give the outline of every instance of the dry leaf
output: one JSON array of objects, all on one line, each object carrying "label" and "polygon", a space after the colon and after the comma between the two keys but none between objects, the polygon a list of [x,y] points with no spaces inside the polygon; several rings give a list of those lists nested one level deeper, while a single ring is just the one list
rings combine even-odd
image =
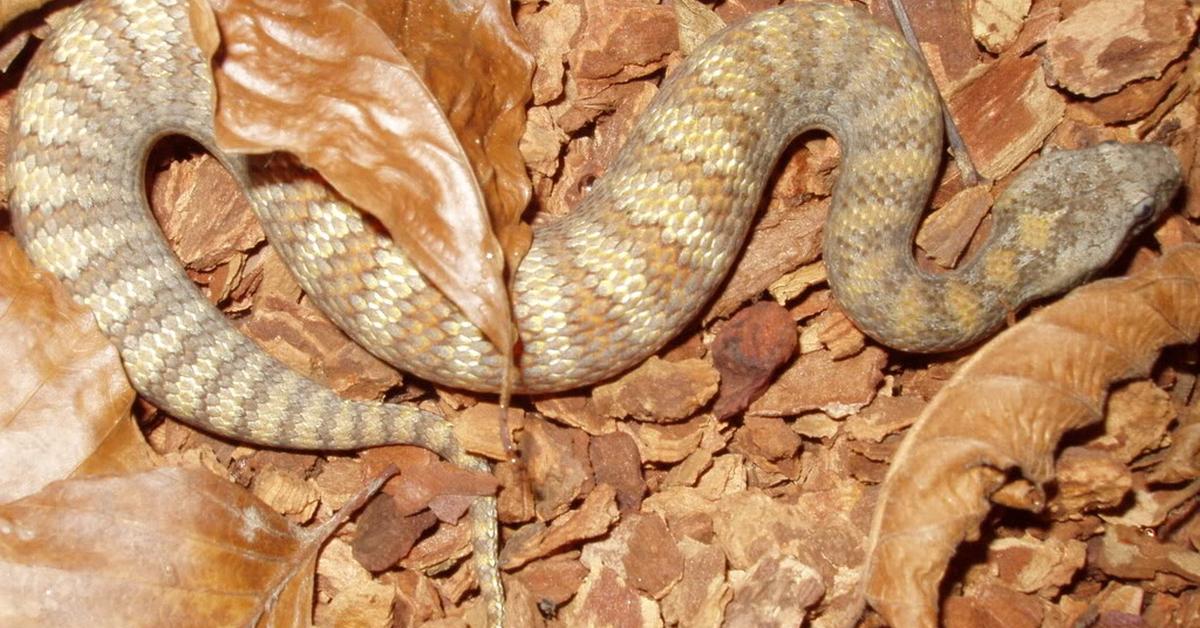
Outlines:
[{"label": "dry leaf", "polygon": [[467,155],[485,199],[491,222],[505,251],[509,267],[514,269],[532,241],[531,229],[519,220],[530,202],[531,184],[518,147],[526,122],[525,104],[531,99],[532,56],[514,22],[509,3],[503,0],[437,1],[421,0],[404,2],[371,2],[372,10],[386,6],[394,12],[395,29],[398,45],[441,107]]},{"label": "dry leaf", "polygon": [[86,473],[115,473],[153,467],[154,454],[146,445],[129,414],[134,394],[126,378],[116,350],[101,333],[90,310],[75,303],[60,284],[50,276],[35,270],[12,236],[0,233],[0,352],[4,355],[6,367],[0,371],[0,478],[0,504],[33,494],[50,482]]},{"label": "dry leaf", "polygon": [[[503,279],[503,252],[492,233],[473,171],[451,126],[416,72],[374,22],[342,2],[212,1],[224,48],[220,70],[214,77],[218,95],[215,134],[224,150],[247,153],[290,152],[320,172],[343,196],[379,219],[413,262],[502,351],[512,345],[511,311]],[[193,11],[193,26],[212,54],[216,52],[211,33]]]},{"label": "dry leaf", "polygon": [[0,507],[0,577],[8,584],[0,589],[0,623],[7,625],[111,625],[115,626],[210,625],[300,626],[308,624],[311,612],[315,537],[293,525],[242,489],[205,471],[170,467],[124,476],[77,479],[53,483],[41,492]]},{"label": "dry leaf", "polygon": [[1064,432],[1101,421],[1110,382],[1146,374],[1164,345],[1194,341],[1200,329],[1200,245],[1184,245],[1169,251],[1159,262],[1130,278],[1100,281],[1080,289],[1001,334],[975,353],[929,404],[895,456],[876,509],[867,564],[866,596],[889,623],[902,626],[935,626],[938,585],[946,565],[959,542],[974,535],[988,508],[987,498],[1005,484],[1007,472],[1016,469],[1038,486],[1054,476],[1053,453]]}]

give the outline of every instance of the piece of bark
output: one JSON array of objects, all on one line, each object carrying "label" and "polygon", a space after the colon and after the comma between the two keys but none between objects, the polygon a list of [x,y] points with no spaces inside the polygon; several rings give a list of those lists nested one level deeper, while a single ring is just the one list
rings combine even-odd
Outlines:
[{"label": "piece of bark", "polygon": [[712,411],[719,421],[744,409],[765,390],[773,373],[795,354],[796,346],[796,329],[790,313],[784,308],[770,301],[758,303],[742,310],[723,327],[712,344],[713,363],[720,374],[720,390]]},{"label": "piece of bark", "polygon": [[996,180],[1008,174],[1035,152],[1061,119],[1065,110],[1065,98],[1046,85],[1041,64],[1033,57],[1002,57],[951,97],[948,104],[963,136],[969,139],[971,155],[980,174],[986,178]]},{"label": "piece of bark", "polygon": [[1186,49],[1197,26],[1187,0],[1095,0],[1080,4],[1057,25],[1049,38],[1043,53],[1048,84],[1061,86],[1074,93],[1089,97],[1094,97],[1115,92],[1131,81],[1159,77],[1165,67]]},{"label": "piece of bark", "polygon": [[718,390],[719,374],[706,360],[690,359],[677,362],[668,362],[652,356],[640,366],[613,382],[596,387],[592,397],[599,413],[614,418],[631,417],[640,421],[655,423],[673,423],[690,417],[713,397]]},{"label": "piece of bark", "polygon": [[871,401],[883,376],[882,371],[888,355],[878,347],[868,347],[858,355],[845,360],[836,360],[830,351],[819,351],[803,355],[792,363],[776,380],[761,397],[750,406],[747,414],[763,416],[789,416],[816,409],[835,417],[846,416],[855,412]]},{"label": "piece of bark", "polygon": [[598,485],[586,498],[579,508],[565,515],[548,526],[539,523],[527,526],[528,532],[518,531],[501,550],[501,563],[507,571],[519,567],[537,558],[548,555],[577,541],[598,536],[605,533],[620,517],[615,501],[615,489],[606,485]]},{"label": "piece of bark", "polygon": [[533,561],[515,573],[514,577],[522,582],[528,590],[542,600],[548,600],[556,605],[561,605],[573,597],[588,571],[579,561],[577,556],[570,554],[559,554],[545,559]]},{"label": "piece of bark", "polygon": [[817,603],[826,592],[818,574],[810,567],[790,556],[776,554],[765,557],[749,570],[731,580],[733,596],[727,609],[724,626],[742,628],[771,625],[802,625],[807,617],[807,609]]},{"label": "piece of bark", "polygon": [[1200,559],[1191,548],[1149,537],[1137,529],[1125,526],[1108,526],[1103,535],[1092,539],[1088,544],[1089,564],[1112,576],[1128,579],[1139,579],[1146,580],[1154,578],[1159,574],[1174,574],[1194,583],[1200,582]]},{"label": "piece of bark", "polygon": [[351,545],[354,557],[363,567],[372,572],[378,572],[392,567],[411,550],[418,538],[437,523],[437,517],[431,511],[423,511],[414,515],[405,515],[401,513],[394,500],[385,495],[379,495],[372,499],[358,516],[357,524]]},{"label": "piece of bark", "polygon": [[944,205],[926,218],[916,238],[916,243],[940,267],[948,269],[956,266],[993,202],[988,185],[978,185],[967,188],[956,194]]},{"label": "piece of bark", "polygon": [[960,596],[951,597],[946,602],[944,610],[944,625],[948,628],[1037,628],[1042,626],[1044,612],[1039,601],[1031,596],[997,586],[988,586],[979,591]]},{"label": "piece of bark", "polygon": [[671,533],[660,515],[651,514],[633,516],[629,521],[630,532],[628,538],[624,539],[625,551],[622,561],[625,578],[634,588],[655,599],[660,599],[683,577],[684,559]]},{"label": "piece of bark", "polygon": [[619,509],[623,514],[636,511],[640,508],[646,485],[642,472],[640,455],[635,441],[627,434],[617,432],[595,437],[589,441],[589,457],[596,482],[611,485],[616,491],[616,496]]},{"label": "piece of bark", "polygon": [[615,429],[615,421],[611,418],[603,416],[590,396],[575,394],[565,394],[535,398],[534,404],[538,411],[550,418],[565,425],[578,428],[592,435],[598,435],[608,433]]},{"label": "piece of bark", "polygon": [[866,336],[854,324],[840,307],[835,304],[821,314],[803,329],[800,340],[801,353],[809,353],[823,347],[828,348],[831,355],[837,361],[859,354],[866,345]]},{"label": "piece of bark", "polygon": [[1055,539],[1041,540],[1027,534],[1023,537],[997,539],[988,546],[989,559],[987,563],[996,565],[998,579],[1007,586],[1018,592],[1033,593],[1048,587],[1061,587],[1069,584],[1086,562],[1086,544],[1075,539],[1063,541]]},{"label": "piece of bark", "polygon": [[988,52],[999,53],[1015,42],[1031,6],[1031,0],[997,0],[990,2],[982,2],[971,5],[971,23],[973,36]]},{"label": "piece of bark", "polygon": [[557,427],[544,421],[530,421],[520,439],[519,446],[535,499],[535,510],[540,520],[550,521],[566,511],[575,499],[591,490],[594,481],[588,455],[588,435],[578,430]]},{"label": "piece of bark", "polygon": [[671,624],[683,626],[711,626],[720,625],[726,605],[733,594],[726,582],[725,559],[720,549],[685,536],[679,539],[678,545],[684,561],[683,579],[662,599],[663,617]]},{"label": "piece of bark", "polygon": [[618,425],[619,430],[630,435],[638,446],[641,458],[644,462],[674,463],[684,459],[694,452],[706,435],[717,429],[717,423],[711,415],[702,415],[687,422],[664,425],[649,423],[627,423]]}]

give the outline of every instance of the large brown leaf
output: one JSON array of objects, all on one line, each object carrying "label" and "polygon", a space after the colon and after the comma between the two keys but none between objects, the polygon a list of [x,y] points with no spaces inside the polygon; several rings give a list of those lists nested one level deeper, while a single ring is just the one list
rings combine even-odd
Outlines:
[{"label": "large brown leaf", "polygon": [[866,596],[890,625],[903,626],[937,626],[938,585],[956,546],[976,533],[990,506],[988,499],[1005,484],[1014,469],[1033,485],[1028,505],[1041,507],[1040,487],[1054,477],[1053,456],[1063,433],[1102,421],[1110,383],[1147,374],[1164,345],[1195,341],[1200,333],[1200,245],[1183,245],[1172,250],[1154,265],[1129,278],[1100,281],[1077,290],[996,337],[973,355],[926,407],[895,456],[877,504],[870,538],[866,580]]},{"label": "large brown leaf", "polygon": [[[318,171],[347,199],[377,217],[426,277],[441,290],[503,351],[512,345],[511,311],[503,279],[503,253],[489,225],[478,185],[463,150],[444,114],[409,64],[374,22],[341,1],[211,0],[220,34],[226,44],[219,71],[214,75],[218,96],[215,124],[217,140],[225,150],[248,153],[290,152]],[[196,9],[192,24],[210,54],[217,50],[208,22]]]},{"label": "large brown leaf", "polygon": [[531,187],[524,160],[518,148],[525,127],[527,103],[531,97],[533,58],[513,20],[510,4],[503,0],[419,0],[374,0],[367,3],[369,13],[391,35],[444,110],[468,156],[487,203],[489,216],[513,268],[528,248],[531,232],[520,219],[529,202]]},{"label": "large brown leaf", "polygon": [[34,493],[50,482],[83,473],[112,472],[146,469],[153,465],[153,453],[148,449],[129,413],[134,394],[121,367],[117,351],[101,333],[90,311],[73,301],[56,279],[35,269],[11,235],[0,233],[0,355],[4,356],[6,368],[0,369],[0,504]]},{"label": "large brown leaf", "polygon": [[[131,475],[55,482],[36,494],[0,507],[0,580],[0,625],[168,626],[173,625],[302,626],[310,624],[316,549],[348,512],[311,531],[297,528],[244,489],[202,470],[168,467]],[[378,478],[348,510],[352,510],[387,477]]]}]

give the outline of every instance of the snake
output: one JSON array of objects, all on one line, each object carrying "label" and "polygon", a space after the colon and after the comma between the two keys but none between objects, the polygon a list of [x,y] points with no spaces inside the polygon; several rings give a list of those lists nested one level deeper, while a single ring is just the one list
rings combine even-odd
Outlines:
[{"label": "snake", "polygon": [[[812,1],[755,13],[712,36],[668,75],[605,173],[570,215],[536,229],[531,248],[512,278],[513,311],[522,346],[516,390],[527,394],[568,390],[611,378],[646,359],[693,321],[723,281],[741,248],[779,157],[798,134],[814,128],[832,134],[843,152],[824,232],[823,257],[834,298],[857,327],[884,344],[912,353],[950,350],[979,342],[1026,303],[1069,289],[1107,265],[1139,230],[1158,219],[1181,182],[1180,165],[1165,145],[1104,143],[1077,150],[1048,152],[1022,170],[994,203],[992,232],[971,259],[953,271],[934,273],[917,266],[911,245],[940,166],[943,131],[938,91],[924,63],[891,29],[854,8]],[[186,0],[93,0],[77,6],[36,51],[17,90],[10,129],[6,179],[14,231],[32,261],[60,279],[74,298],[92,309],[101,330],[116,344],[129,379],[140,394],[168,413],[209,432],[260,445],[297,449],[350,450],[390,443],[415,443],[467,468],[487,470],[485,462],[464,452],[444,418],[411,405],[347,400],[275,361],[203,298],[183,270],[148,208],[144,184],[146,153],[164,136],[182,134],[199,142],[223,163],[244,190],[267,235],[311,300],[358,343],[398,368],[442,385],[476,391],[498,390],[507,359],[413,266],[387,235],[323,183],[320,176],[287,158],[228,155],[213,140],[213,81],[188,24]],[[479,498],[470,512],[477,573],[493,619],[502,615],[494,498]]]}]

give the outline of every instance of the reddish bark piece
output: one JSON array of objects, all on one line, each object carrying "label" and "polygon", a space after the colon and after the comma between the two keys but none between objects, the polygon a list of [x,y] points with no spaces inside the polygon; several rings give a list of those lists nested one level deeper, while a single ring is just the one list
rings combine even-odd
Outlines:
[{"label": "reddish bark piece", "polygon": [[682,460],[692,454],[701,443],[706,434],[715,430],[717,423],[711,416],[703,415],[687,422],[663,425],[651,423],[634,423],[621,426],[620,429],[630,434],[638,445],[641,457],[644,461],[673,463]]},{"label": "reddish bark piece", "polygon": [[410,551],[418,538],[437,523],[437,516],[428,511],[409,516],[402,515],[394,500],[380,494],[371,500],[358,517],[354,536],[351,542],[354,558],[365,568],[373,572],[383,571],[393,566]]},{"label": "reddish bark piece", "polygon": [[482,402],[471,406],[454,416],[448,417],[453,423],[455,434],[463,448],[468,452],[495,460],[507,460],[512,454],[505,449],[506,443],[511,443],[514,435],[522,430],[525,423],[525,410],[511,406],[502,411],[498,404]]},{"label": "reddish bark piece", "polygon": [[1116,93],[1094,100],[1081,101],[1077,105],[1109,124],[1128,122],[1142,117],[1154,110],[1162,101],[1165,96],[1178,82],[1187,65],[1179,60],[1166,67],[1160,78],[1144,79],[1128,84]]},{"label": "reddish bark piece", "polygon": [[531,420],[522,436],[519,445],[535,499],[535,510],[540,520],[548,522],[566,511],[575,499],[591,490],[594,482],[593,473],[588,460],[588,437],[586,433],[570,428],[561,428],[544,421]]},{"label": "reddish bark piece", "polygon": [[616,490],[617,502],[622,514],[639,510],[646,487],[645,478],[643,478],[640,454],[635,441],[627,434],[619,432],[593,437],[589,442],[589,457],[597,483],[609,484]]},{"label": "reddish bark piece", "polygon": [[861,352],[866,344],[866,335],[858,329],[841,308],[835,305],[824,312],[806,328],[802,336],[802,351],[807,350],[805,339],[809,333],[814,333],[822,345],[828,348],[833,358],[838,360],[848,358]]},{"label": "reddish bark piece", "polygon": [[1194,551],[1187,547],[1153,538],[1133,527],[1118,525],[1107,526],[1104,536],[1093,538],[1088,545],[1089,564],[1114,577],[1130,579],[1153,579],[1159,574],[1174,574],[1193,583],[1200,583],[1200,567]]},{"label": "reddish bark piece", "polygon": [[320,501],[319,493],[313,485],[308,482],[302,474],[293,470],[270,466],[254,474],[250,487],[252,493],[278,513],[299,524],[303,524],[311,520],[316,511]]},{"label": "reddish bark piece", "polygon": [[836,417],[852,414],[872,400],[883,376],[882,369],[887,360],[887,353],[876,347],[868,347],[856,357],[836,361],[830,351],[818,351],[801,356],[784,371],[768,389],[766,393],[750,406],[748,414],[764,416],[790,416],[817,409]]},{"label": "reddish bark piece", "polygon": [[733,587],[733,598],[728,608],[725,626],[802,625],[807,615],[807,609],[817,603],[825,593],[825,588],[815,570],[791,556],[773,554],[762,559],[742,578]]},{"label": "reddish bark piece", "polygon": [[995,180],[1006,176],[1038,149],[1063,116],[1065,109],[1065,97],[1046,85],[1041,64],[1037,58],[1032,57],[1003,57],[949,98],[948,104],[963,136],[969,139],[971,155],[981,175]]},{"label": "reddish bark piece", "polygon": [[[927,2],[906,2],[905,7],[926,55],[930,58],[930,63],[939,86],[945,89],[960,82],[979,66],[981,54],[972,34],[970,10],[976,5],[944,0],[935,0]],[[888,0],[870,0],[868,4],[872,14],[897,29]]]},{"label": "reddish bark piece", "polygon": [[580,563],[577,557],[569,555],[556,555],[545,559],[532,562],[514,574],[515,578],[521,581],[538,599],[551,601],[555,604],[563,604],[574,596],[587,573],[587,569]]},{"label": "reddish bark piece", "polygon": [[497,486],[495,479],[490,475],[465,469],[442,460],[427,450],[413,446],[387,446],[368,450],[360,454],[370,471],[394,464],[401,472],[385,486],[384,492],[392,497],[401,515],[412,515],[430,507],[444,522],[453,523],[462,517],[473,497],[493,494]]},{"label": "reddish bark piece", "polygon": [[1131,81],[1159,77],[1166,66],[1186,50],[1197,26],[1187,0],[1095,0],[1080,5],[1055,27],[1043,52],[1048,83],[1061,86],[1074,93],[1089,97],[1095,97],[1115,92]]},{"label": "reddish bark piece", "polygon": [[749,416],[734,437],[732,448],[736,451],[767,461],[778,461],[790,459],[796,455],[802,445],[802,438],[782,420],[775,417],[767,417]]},{"label": "reddish bark piece", "polygon": [[499,481],[501,486],[497,499],[498,518],[502,523],[521,523],[531,521],[536,517],[533,490],[524,472],[524,465],[519,462],[500,462],[493,467],[493,472]]},{"label": "reddish bark piece", "polygon": [[1028,534],[1024,537],[999,539],[990,544],[988,562],[996,566],[998,580],[1015,590],[1026,593],[1033,593],[1048,587],[1063,586],[1071,583],[1086,561],[1086,544],[1074,539],[1064,541],[1052,538],[1040,540]]},{"label": "reddish bark piece", "polygon": [[764,301],[743,309],[724,326],[712,344],[713,362],[721,377],[720,391],[713,408],[714,415],[719,419],[724,419],[743,410],[767,388],[771,375],[794,355],[797,347],[796,327],[788,310],[773,302]]},{"label": "reddish bark piece", "polygon": [[627,552],[622,560],[626,581],[637,589],[655,599],[661,598],[683,575],[684,560],[674,539],[662,518],[656,513],[638,516],[632,524],[633,528],[628,540]]},{"label": "reddish bark piece", "polygon": [[911,396],[886,396],[880,395],[868,406],[845,421],[845,431],[852,439],[881,442],[887,437],[897,433],[910,426],[920,413],[926,402],[923,398]]},{"label": "reddish bark piece", "polygon": [[582,28],[567,56],[584,96],[595,93],[613,83],[625,82],[654,72],[664,66],[667,55],[678,48],[677,27],[671,7],[626,0],[582,0],[583,14]]},{"label": "reddish bark piece", "polygon": [[[726,582],[725,557],[719,548],[699,542],[689,537],[680,537],[679,548],[684,557],[684,570],[682,579],[662,600],[663,614],[669,625],[690,626],[719,626],[724,615],[724,608],[729,596],[729,588]],[[673,528],[677,535],[679,531]]]},{"label": "reddish bark piece", "polygon": [[215,158],[205,154],[182,161],[170,163],[165,171],[154,177],[150,196],[154,215],[179,258],[189,269],[208,270],[228,262],[230,257],[247,252],[263,243],[266,238],[238,184]]},{"label": "reddish bark piece", "polygon": [[1143,453],[1164,446],[1170,440],[1166,433],[1168,427],[1177,418],[1177,408],[1168,393],[1148,381],[1135,381],[1113,390],[1108,401],[1108,413],[1105,421],[1106,431],[1116,442],[1116,447],[1111,447],[1105,442],[1104,447],[1112,450],[1121,463],[1131,462]]},{"label": "reddish bark piece", "polygon": [[1089,447],[1069,447],[1062,452],[1056,466],[1056,480],[1058,491],[1049,507],[1052,514],[1057,517],[1077,516],[1083,513],[1110,508],[1119,504],[1125,498],[1133,483],[1130,471],[1120,459],[1111,452]]},{"label": "reddish bark piece", "polygon": [[391,583],[378,581],[354,559],[352,550],[346,542],[336,537],[324,548],[318,561],[317,572],[321,586],[313,616],[313,625],[318,626],[380,626],[390,622],[394,603],[397,597],[397,590]]},{"label": "reddish bark piece", "polygon": [[926,219],[916,237],[916,244],[923,249],[935,263],[944,268],[952,268],[956,266],[993,202],[988,185],[977,185],[963,190],[953,195],[949,201]]},{"label": "reddish bark piece", "polygon": [[1200,478],[1200,423],[1188,423],[1178,428],[1173,435],[1171,444],[1163,456],[1162,463],[1151,471],[1148,480],[1155,482],[1172,483]]},{"label": "reddish bark piece", "polygon": [[603,567],[589,574],[577,597],[568,608],[568,612],[564,618],[566,625],[573,626],[649,626],[658,625],[659,612],[653,601],[639,595],[635,589],[622,581],[613,569]]},{"label": "reddish bark piece", "polygon": [[688,359],[677,362],[668,362],[653,356],[638,368],[615,381],[598,387],[592,393],[598,412],[614,418],[629,416],[642,421],[657,423],[673,423],[688,418],[713,397],[718,387],[719,375],[708,362],[700,359]]},{"label": "reddish bark piece", "polygon": [[[525,15],[518,13],[517,20],[522,34],[533,50],[535,58],[535,68],[532,80],[532,104],[544,105],[562,96],[563,91],[565,55],[570,51],[569,43],[580,27],[582,7],[575,3],[554,3],[542,7],[535,13]],[[528,160],[529,154],[522,140],[522,151]]]},{"label": "reddish bark piece", "polygon": [[615,423],[613,419],[601,415],[590,396],[577,395],[557,395],[535,399],[534,404],[538,411],[560,423],[581,429],[592,435],[597,435],[611,432]]},{"label": "reddish bark piece", "polygon": [[998,53],[1008,47],[1016,40],[1031,5],[1031,0],[998,0],[991,2],[973,4],[971,8],[972,31],[976,39],[989,52]]},{"label": "reddish bark piece", "polygon": [[944,625],[948,628],[1037,628],[1041,626],[1044,613],[1040,601],[1031,596],[997,586],[989,586],[980,591],[964,596],[952,597],[946,601],[944,612]]},{"label": "reddish bark piece", "polygon": [[507,569],[517,568],[537,558],[548,555],[577,541],[603,535],[618,519],[619,515],[615,502],[615,490],[608,485],[598,485],[585,499],[580,507],[555,521],[549,527],[536,522],[517,532],[501,550],[501,563]]}]

